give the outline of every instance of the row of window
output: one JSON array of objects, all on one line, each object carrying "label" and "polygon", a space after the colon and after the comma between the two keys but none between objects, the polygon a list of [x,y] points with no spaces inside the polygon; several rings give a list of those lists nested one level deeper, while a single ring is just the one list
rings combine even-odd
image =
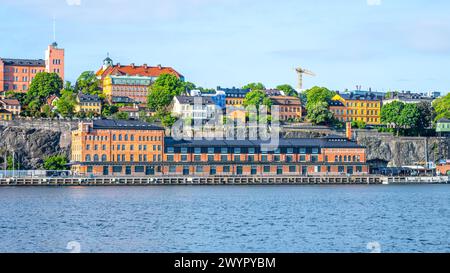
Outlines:
[{"label": "row of window", "polygon": [[[7,67],[6,69],[5,67],[5,73],[11,72],[15,73],[19,73],[19,69],[17,68],[11,68],[11,69]],[[32,74],[36,74],[40,72],[44,72],[44,69],[30,69],[30,71]],[[28,73],[28,69],[26,68],[24,68],[20,71],[23,73]]]},{"label": "row of window", "polygon": [[347,106],[352,107],[375,107],[373,108],[378,107],[380,106],[380,103],[357,103],[349,102],[348,101]]},{"label": "row of window", "polygon": [[[113,134],[112,137],[113,141],[118,141],[116,140],[122,141],[122,140],[126,141],[131,140],[129,141],[134,141],[135,139],[135,135],[131,134],[132,135],[124,134],[125,135],[119,134],[120,135]],[[138,136],[138,140],[141,141],[162,141],[162,137],[160,136]],[[102,136],[88,135],[86,137],[85,135],[85,140],[108,141],[108,137],[106,136]]]},{"label": "row of window", "polygon": [[186,154],[190,153],[199,154],[204,154],[206,153],[211,154],[215,154],[219,153],[224,154],[232,153],[237,154],[253,154],[257,153],[266,154],[319,154],[321,149],[314,147],[308,148],[304,147],[296,148],[279,148],[272,151],[264,151],[259,148],[255,148],[251,147],[248,148],[244,147],[237,147],[233,148],[227,147],[206,147],[202,148],[198,147],[194,148],[180,147],[172,147],[168,146],[166,149],[166,153],[177,153]]},{"label": "row of window", "polygon": [[[5,84],[4,86],[4,90],[6,91],[10,90],[10,86],[9,84]],[[18,90],[18,86],[17,84],[13,84],[12,87],[11,91],[12,90]],[[24,84],[23,86],[22,84],[22,89],[20,90],[24,91],[28,90],[28,86]]]},{"label": "row of window", "polygon": [[[120,154],[114,155],[114,153],[111,157],[111,161],[114,162],[133,162],[138,159],[138,162],[148,162],[148,156],[145,154],[139,154],[136,158],[134,154],[128,155],[124,154]],[[86,155],[85,158],[85,162],[107,162],[107,155],[104,154],[100,156],[96,154],[91,157],[91,155]],[[154,155],[152,156],[153,162],[160,162],[163,156],[159,155]]]},{"label": "row of window", "polygon": [[[360,156],[352,155],[354,156],[348,155],[340,156],[335,156],[333,162],[361,162]],[[234,155],[232,160],[236,162],[254,162],[260,157],[255,157],[254,155],[242,156],[238,155]],[[221,155],[219,159],[213,155],[208,155],[206,158],[207,162],[229,162],[231,158],[227,155]],[[283,158],[279,155],[273,155],[270,159],[268,155],[261,155],[260,162],[281,162]],[[298,158],[298,162],[306,162],[309,158],[309,162],[319,162],[319,159],[317,155],[312,155],[308,158],[304,155],[300,155]],[[293,155],[286,155],[283,160],[285,162],[295,162]],[[203,162],[201,155],[195,155],[191,158],[193,162]],[[167,155],[167,162],[175,162],[175,158],[174,155]],[[181,162],[188,162],[188,155],[181,155],[180,158]],[[330,162],[330,158],[327,156],[324,157],[324,162]]]}]

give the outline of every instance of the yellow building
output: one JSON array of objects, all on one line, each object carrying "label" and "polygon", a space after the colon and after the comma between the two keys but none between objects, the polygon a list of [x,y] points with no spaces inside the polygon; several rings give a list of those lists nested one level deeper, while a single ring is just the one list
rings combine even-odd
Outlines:
[{"label": "yellow building", "polygon": [[12,113],[4,109],[0,109],[0,120],[4,120],[2,121],[8,120],[12,120]]},{"label": "yellow building", "polygon": [[332,99],[334,101],[339,101],[343,104],[344,108],[343,113],[335,117],[343,122],[364,121],[368,125],[377,125],[381,124],[381,111],[382,103],[381,99],[374,94],[369,93],[362,95],[356,95],[353,93],[349,94],[339,94],[335,95]]},{"label": "yellow building", "polygon": [[75,108],[75,112],[77,113],[81,112],[88,113],[94,113],[100,115],[101,113],[102,108],[102,104],[100,99],[98,96],[82,94],[77,95],[77,104]]}]

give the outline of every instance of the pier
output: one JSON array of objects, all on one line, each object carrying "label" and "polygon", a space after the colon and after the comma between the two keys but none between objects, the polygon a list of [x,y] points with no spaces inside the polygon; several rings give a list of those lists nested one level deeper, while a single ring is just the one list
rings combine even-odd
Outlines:
[{"label": "pier", "polygon": [[0,178],[0,186],[122,186],[167,185],[370,185],[393,184],[445,184],[449,182],[449,177],[394,177],[372,176],[330,176],[324,177],[284,176],[210,176],[206,177],[186,176],[171,177],[165,176],[148,176],[144,177],[67,177],[61,178],[30,177]]}]

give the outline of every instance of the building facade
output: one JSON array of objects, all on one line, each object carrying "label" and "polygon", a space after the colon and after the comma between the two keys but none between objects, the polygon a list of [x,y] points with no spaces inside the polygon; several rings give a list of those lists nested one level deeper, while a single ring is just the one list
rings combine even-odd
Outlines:
[{"label": "building facade", "polygon": [[335,101],[340,101],[344,107],[344,113],[336,116],[341,122],[364,121],[368,125],[377,125],[381,124],[381,112],[382,102],[380,98],[374,94],[369,93],[364,95],[357,95],[352,93],[350,94],[337,94],[331,99]]},{"label": "building facade", "polygon": [[21,112],[21,106],[20,102],[16,99],[10,99],[4,98],[6,99],[0,99],[0,109],[3,109],[8,111],[12,113],[11,114],[15,116],[19,116]]},{"label": "building facade", "polygon": [[82,112],[85,113],[93,113],[99,115],[101,114],[102,107],[102,103],[99,97],[95,95],[90,95],[79,93],[76,98],[77,104],[75,107],[75,112],[78,113]]},{"label": "building facade", "polygon": [[440,119],[439,119],[436,125],[436,132],[439,136],[444,137],[449,137],[450,135],[450,119],[444,118]]},{"label": "building facade", "polygon": [[49,45],[45,53],[45,60],[41,59],[29,60],[31,59],[16,59],[0,58],[0,92],[5,91],[10,91],[26,93],[30,85],[36,74],[42,72],[55,73],[59,75],[64,82],[64,49],[58,48],[58,44],[54,43]]},{"label": "building facade", "polygon": [[0,120],[5,121],[12,120],[13,115],[12,114],[12,113],[4,109],[0,109]]},{"label": "building facade", "polygon": [[272,100],[272,105],[274,106],[278,106],[279,108],[279,120],[285,122],[298,120],[302,118],[302,107],[300,99],[296,97],[284,96],[273,96],[269,98]]},{"label": "building facade", "polygon": [[128,97],[136,102],[145,103],[147,102],[148,87],[162,74],[171,74],[184,81],[184,76],[179,73],[171,67],[163,67],[160,65],[153,67],[147,65],[137,66],[133,64],[128,65],[114,64],[112,60],[108,56],[104,61],[102,68],[97,71],[96,74],[97,78],[101,81],[101,85],[106,98],[111,102],[114,97]]},{"label": "building facade", "polygon": [[264,149],[265,142],[254,140],[179,140],[169,137],[164,137],[164,129],[159,127],[138,121],[127,121],[95,120],[89,123],[80,123],[79,128],[72,133],[72,155],[71,162],[73,173],[80,175],[111,176],[135,176],[158,175],[180,176],[193,175],[199,176],[218,175],[258,175],[262,176],[279,175],[305,176],[340,175],[344,174],[363,175],[368,174],[369,170],[366,161],[366,152],[365,148],[343,137],[333,136],[322,138],[294,139],[281,139],[277,148],[269,152]]},{"label": "building facade", "polygon": [[205,121],[210,119],[214,117],[216,112],[216,105],[211,97],[195,96],[175,96],[172,103],[172,109],[171,111],[174,115],[183,119],[198,120]]},{"label": "building facade", "polygon": [[233,107],[242,107],[246,96],[250,91],[249,89],[243,89],[232,87],[234,88],[222,88],[218,85],[217,90],[217,91],[221,91],[225,93],[225,101],[226,107],[232,106]]}]

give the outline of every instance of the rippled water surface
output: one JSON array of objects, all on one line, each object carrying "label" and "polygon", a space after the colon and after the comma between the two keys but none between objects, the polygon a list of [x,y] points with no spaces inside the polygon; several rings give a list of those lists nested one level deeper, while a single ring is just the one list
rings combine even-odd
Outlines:
[{"label": "rippled water surface", "polygon": [[82,252],[369,252],[368,243],[379,245],[382,252],[450,252],[450,185],[431,185],[423,186],[205,186],[120,187],[20,188],[0,188],[0,252],[67,252],[67,243],[73,241],[80,242]]}]

